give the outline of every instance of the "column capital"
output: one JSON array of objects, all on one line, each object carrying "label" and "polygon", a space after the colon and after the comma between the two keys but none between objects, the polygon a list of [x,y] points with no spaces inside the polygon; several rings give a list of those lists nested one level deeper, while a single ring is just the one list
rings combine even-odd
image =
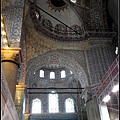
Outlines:
[{"label": "column capital", "polygon": [[27,92],[27,85],[16,85],[16,90],[19,89],[24,90],[26,97],[28,97]]},{"label": "column capital", "polygon": [[24,120],[29,120],[30,114],[28,113],[26,113],[24,114],[25,118]]},{"label": "column capital", "polygon": [[26,89],[27,87],[27,85],[16,85],[16,88],[19,89]]},{"label": "column capital", "polygon": [[1,58],[1,62],[12,62],[18,65],[18,68],[21,62],[22,64],[22,57],[21,52],[21,48],[11,48],[7,47],[9,48],[1,48],[1,55],[2,53]]}]

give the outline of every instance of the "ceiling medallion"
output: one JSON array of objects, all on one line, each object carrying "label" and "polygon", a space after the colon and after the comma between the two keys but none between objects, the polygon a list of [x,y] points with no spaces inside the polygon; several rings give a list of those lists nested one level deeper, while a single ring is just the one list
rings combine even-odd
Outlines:
[{"label": "ceiling medallion", "polygon": [[62,9],[64,12],[64,9],[67,9],[67,4],[62,0],[48,0],[47,2],[49,6],[50,8],[51,6],[51,10],[55,10],[55,12],[58,11],[60,12]]}]

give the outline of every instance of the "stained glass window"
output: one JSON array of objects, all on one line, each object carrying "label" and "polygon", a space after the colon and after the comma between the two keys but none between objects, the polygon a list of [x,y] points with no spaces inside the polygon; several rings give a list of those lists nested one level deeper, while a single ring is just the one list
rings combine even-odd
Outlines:
[{"label": "stained glass window", "polygon": [[65,78],[66,76],[66,74],[64,70],[62,70],[61,73],[61,78]]},{"label": "stained glass window", "polygon": [[75,112],[74,107],[74,103],[73,99],[69,98],[67,100],[66,98],[65,105],[66,113],[74,113]]},{"label": "stained glass window", "polygon": [[41,100],[37,98],[33,100],[32,105],[32,113],[37,114],[37,113],[41,113]]},{"label": "stained glass window", "polygon": [[58,99],[58,94],[54,92],[56,91],[52,91],[49,95],[49,113],[58,113],[59,112]]},{"label": "stained glass window", "polygon": [[54,72],[50,72],[50,79],[55,79],[55,73]]},{"label": "stained glass window", "polygon": [[42,70],[40,70],[40,77],[44,77],[44,71]]}]

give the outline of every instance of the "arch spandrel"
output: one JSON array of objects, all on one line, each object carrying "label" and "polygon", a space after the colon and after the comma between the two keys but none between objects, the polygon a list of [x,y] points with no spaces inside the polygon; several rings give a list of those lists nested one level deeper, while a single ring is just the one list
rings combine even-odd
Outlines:
[{"label": "arch spandrel", "polygon": [[58,64],[65,67],[70,70],[73,71],[74,75],[76,76],[77,80],[79,80],[81,84],[81,87],[84,87],[88,85],[88,79],[86,74],[83,68],[75,59],[70,57],[69,55],[64,55],[66,54],[56,51],[50,51],[42,55],[40,55],[36,58],[33,59],[28,62],[27,72],[26,77],[26,82],[30,82],[29,81],[31,77],[32,74],[33,76],[34,71],[36,71],[40,68],[46,66],[44,65],[54,64],[52,63],[57,64]]}]

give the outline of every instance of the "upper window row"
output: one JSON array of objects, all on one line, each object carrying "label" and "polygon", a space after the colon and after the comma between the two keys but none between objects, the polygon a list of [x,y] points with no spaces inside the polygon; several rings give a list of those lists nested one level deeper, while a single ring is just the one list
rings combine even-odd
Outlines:
[{"label": "upper window row", "polygon": [[[65,70],[62,70],[61,73],[61,78],[65,78],[66,77],[66,73]],[[55,79],[55,72],[51,71],[53,72],[50,72],[50,79]],[[40,77],[44,77],[45,73],[44,75],[44,70],[40,70]],[[72,71],[70,71],[70,74],[72,74]]]}]

